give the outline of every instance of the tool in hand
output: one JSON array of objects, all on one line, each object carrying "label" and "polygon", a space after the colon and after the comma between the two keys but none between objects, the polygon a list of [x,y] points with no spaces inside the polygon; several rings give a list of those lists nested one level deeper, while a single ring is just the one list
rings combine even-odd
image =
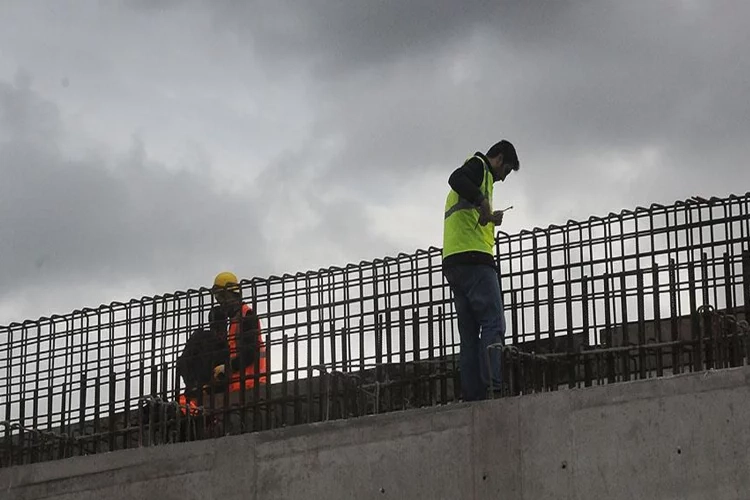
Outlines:
[{"label": "tool in hand", "polygon": [[[513,209],[513,206],[510,206],[506,208],[505,209],[493,212],[493,214],[496,212],[501,212],[503,213],[512,209]],[[475,230],[479,225],[479,218],[476,225],[475,226]]]}]

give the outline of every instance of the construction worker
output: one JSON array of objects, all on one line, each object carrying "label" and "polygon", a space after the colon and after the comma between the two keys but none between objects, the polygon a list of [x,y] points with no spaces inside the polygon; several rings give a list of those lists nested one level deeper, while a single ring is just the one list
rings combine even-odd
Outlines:
[{"label": "construction worker", "polygon": [[197,408],[197,393],[212,388],[218,392],[228,388],[231,393],[242,389],[242,371],[245,377],[244,388],[249,389],[254,387],[256,367],[258,371],[258,381],[262,384],[266,382],[266,351],[258,316],[249,305],[243,302],[238,278],[232,272],[221,272],[215,278],[211,293],[217,303],[208,314],[209,330],[197,329],[188,341],[177,363],[178,373],[183,379],[187,386],[186,394],[182,394],[178,400],[185,407]]},{"label": "construction worker", "polygon": [[[228,345],[231,370],[232,374],[229,383],[229,390],[233,392],[241,390],[241,371],[245,373],[245,389],[254,387],[254,378],[256,365],[259,370],[259,383],[265,383],[266,363],[265,346],[261,331],[259,318],[249,305],[242,301],[241,292],[238,281],[235,275],[229,272],[222,272],[216,276],[212,290],[212,294],[218,303],[218,307],[213,308],[209,316],[211,330],[225,337]],[[213,369],[214,380],[220,381],[225,379],[227,368],[223,363]]]},{"label": "construction worker", "polygon": [[506,328],[499,278],[494,256],[495,227],[503,222],[503,211],[492,211],[493,186],[496,181],[505,181],[511,172],[519,170],[519,160],[514,146],[505,139],[493,145],[484,155],[478,151],[451,174],[448,181],[450,187],[445,206],[443,244],[443,273],[452,291],[457,315],[460,340],[460,358],[459,362],[462,398],[466,401],[486,399],[491,368],[493,386],[500,386],[500,354],[494,350],[490,352],[490,366],[487,365],[486,347],[494,343],[503,342]]}]

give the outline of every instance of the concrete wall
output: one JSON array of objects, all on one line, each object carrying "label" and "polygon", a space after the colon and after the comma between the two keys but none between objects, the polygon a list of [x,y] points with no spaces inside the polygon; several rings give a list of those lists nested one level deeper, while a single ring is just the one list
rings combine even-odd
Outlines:
[{"label": "concrete wall", "polygon": [[201,442],[145,448],[0,470],[0,499],[105,500],[314,499],[631,499],[750,499],[750,427],[746,424],[750,413],[750,367],[492,401],[471,405],[463,404],[304,426]]}]

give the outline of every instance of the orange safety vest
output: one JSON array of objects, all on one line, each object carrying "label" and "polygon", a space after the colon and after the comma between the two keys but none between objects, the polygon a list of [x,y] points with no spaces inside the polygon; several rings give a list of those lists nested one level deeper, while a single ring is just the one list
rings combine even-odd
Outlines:
[{"label": "orange safety vest", "polygon": [[186,395],[183,392],[179,397],[178,401],[180,410],[183,415],[187,415],[187,409],[189,409],[191,416],[196,416],[199,414],[197,401],[193,399],[188,399]]},{"label": "orange safety vest", "polygon": [[[259,320],[257,340],[259,358],[256,363],[250,365],[245,368],[245,388],[249,389],[254,387],[254,382],[255,366],[257,363],[259,370],[259,381],[262,385],[266,383],[266,350],[262,335],[261,326]],[[242,308],[242,313],[240,319],[232,319],[230,325],[227,336],[227,340],[230,354],[230,359],[234,359],[237,355],[237,348],[236,337],[240,329],[242,320],[251,310],[249,305],[243,303]],[[229,387],[229,392],[236,392],[241,390],[241,377],[239,371],[233,372]]]},{"label": "orange safety vest", "polygon": [[[227,341],[230,353],[230,359],[234,359],[237,355],[237,344],[236,339],[242,320],[251,310],[249,305],[243,303],[241,318],[236,318],[231,320],[230,327],[227,334]],[[258,332],[257,341],[259,358],[257,364],[259,368],[259,381],[262,385],[266,383],[266,350],[262,335],[260,324],[258,324]],[[180,408],[183,415],[187,414],[188,407],[191,415],[198,415],[198,406],[196,400],[188,397],[183,393],[179,397]],[[245,388],[249,389],[254,387],[254,382],[255,364],[246,367],[245,372]],[[238,392],[241,388],[240,371],[233,372],[229,387],[229,392]]]}]

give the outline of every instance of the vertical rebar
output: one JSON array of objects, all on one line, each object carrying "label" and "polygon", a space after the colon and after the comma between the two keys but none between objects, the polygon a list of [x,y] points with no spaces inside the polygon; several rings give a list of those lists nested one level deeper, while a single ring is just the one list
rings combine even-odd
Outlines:
[{"label": "vertical rebar", "polygon": [[300,312],[300,293],[299,276],[295,276],[293,283],[294,303],[294,327],[293,350],[293,413],[294,425],[301,424],[300,413],[300,377],[299,356],[301,335],[300,332],[300,322],[299,318]]},{"label": "vertical rebar", "polygon": [[39,458],[38,447],[41,445],[39,433],[36,432],[37,426],[37,420],[36,416],[38,413],[38,401],[39,393],[38,389],[33,389],[32,394],[33,394],[32,411],[33,416],[32,425],[33,432],[30,434],[31,448],[29,451],[30,459],[30,463],[35,463]]},{"label": "vertical rebar", "polygon": [[[674,259],[669,259],[669,285],[670,307],[670,322],[671,338],[672,342],[676,342],[681,339],[679,333],[679,323],[677,297],[678,289],[677,291],[676,263]],[[679,344],[675,344],[672,348],[672,373],[677,374],[682,373],[682,350]]]},{"label": "vertical rebar", "polygon": [[[510,306],[511,312],[511,323],[513,332],[511,341],[513,345],[517,346],[519,343],[524,341],[523,335],[519,341],[519,330],[520,332],[518,314],[521,302],[518,300],[519,292],[517,289],[510,292],[511,302]],[[506,342],[507,335],[499,339],[505,346]]]},{"label": "vertical rebar", "polygon": [[548,269],[548,300],[547,298],[548,306],[548,321],[549,329],[548,340],[549,344],[547,352],[556,352],[555,331],[554,290],[554,280],[552,279],[551,268],[551,264]]},{"label": "vertical rebar", "polygon": [[328,402],[327,389],[326,385],[330,382],[325,376],[326,372],[325,351],[325,340],[324,323],[322,305],[322,287],[319,292],[320,294],[320,300],[319,305],[321,308],[319,313],[318,330],[319,337],[318,348],[318,365],[320,369],[320,375],[318,387],[319,389],[319,414],[323,419],[322,415],[328,415]]},{"label": "vertical rebar", "polygon": [[576,370],[577,358],[574,340],[573,315],[572,308],[572,288],[571,279],[565,280],[565,297],[566,319],[566,325],[567,369],[568,387],[573,389],[576,385]]},{"label": "vertical rebar", "polygon": [[[733,298],[732,273],[732,260],[729,252],[724,252],[723,257],[724,290],[725,294],[725,313],[732,315],[736,315],[735,302]],[[731,332],[727,332],[730,338],[727,346],[729,359],[729,366],[734,367],[739,366],[740,360],[740,344],[738,336]]]},{"label": "vertical rebar", "polygon": [[444,404],[448,402],[447,390],[448,374],[448,363],[446,358],[447,352],[445,341],[445,315],[443,307],[439,307],[438,310],[437,321],[438,327],[439,355],[441,360],[440,367],[440,401]]},{"label": "vertical rebar", "polygon": [[[661,343],[664,341],[663,336],[661,314],[661,300],[660,277],[660,271],[657,263],[653,263],[652,272],[653,291],[654,298],[653,302],[654,324],[654,330],[656,343]],[[663,348],[658,348],[655,353],[656,359],[656,364],[657,376],[659,377],[663,376]]]},{"label": "vertical rebar", "polygon": [[420,322],[419,309],[415,307],[412,312],[412,338],[413,360],[413,377],[412,388],[410,392],[414,402],[414,406],[418,407],[422,405],[422,393],[421,389],[422,381],[421,369],[420,336]]},{"label": "vertical rebar", "polygon": [[[159,315],[157,312],[157,303],[155,299],[152,304],[153,309],[151,337],[150,360],[150,371],[151,375],[150,379],[151,383],[150,395],[155,396],[158,394],[157,381],[157,365],[156,358],[157,354],[156,345],[156,340],[158,337],[157,322]],[[166,305],[163,303],[162,316],[166,316]]]},{"label": "vertical rebar", "polygon": [[[288,387],[288,369],[287,371],[288,363],[288,336],[285,334],[282,335],[282,379],[281,415],[281,425],[286,426],[288,422],[287,421]],[[331,340],[335,338],[332,331]]]},{"label": "vertical rebar", "polygon": [[644,277],[644,271],[639,269],[637,271],[637,293],[636,291],[638,322],[637,326],[638,332],[638,356],[639,378],[642,379],[646,378],[647,369],[646,344],[645,296]]},{"label": "vertical rebar", "polygon": [[348,341],[348,337],[349,333],[348,328],[345,327],[341,329],[341,371],[345,373],[349,373],[349,366],[351,353],[350,348],[350,342]]},{"label": "vertical rebar", "polygon": [[109,408],[108,421],[109,425],[108,432],[108,451],[114,451],[116,448],[116,425],[115,402],[117,397],[116,390],[116,374],[113,368],[110,365],[110,371],[108,379],[109,383]]},{"label": "vertical rebar", "polygon": [[533,307],[534,329],[534,351],[539,353],[541,345],[541,317],[540,294],[540,276],[538,240],[536,236],[536,229],[532,234],[532,257],[533,267],[532,271],[533,275]]},{"label": "vertical rebar", "polygon": [[699,323],[699,318],[697,310],[695,266],[692,257],[688,262],[688,278],[689,300],[692,344],[693,348],[693,371],[701,371],[703,364],[703,333]]},{"label": "vertical rebar", "polygon": [[[708,306],[711,304],[710,299],[710,287],[709,275],[708,254],[704,251],[701,256],[701,282],[703,301],[702,306]],[[714,341],[709,337],[704,334],[701,343],[704,353],[706,369],[710,369],[714,366],[715,360],[714,358],[717,353],[714,352]],[[707,331],[704,327],[704,332]]]},{"label": "vertical rebar", "polygon": [[[264,392],[265,406],[261,408],[261,390],[259,380],[260,370],[256,370],[254,376],[254,385],[252,393],[252,430],[256,431],[270,428],[274,409],[273,410],[271,402],[273,398],[272,387],[273,364],[274,362],[272,345],[274,340],[272,337],[271,319],[272,315],[271,298],[271,285],[270,280],[260,281],[266,285],[265,310],[268,318],[268,322],[266,326],[264,338],[266,361],[266,370],[263,375],[266,381],[263,388]],[[250,283],[250,290],[253,309],[257,311],[258,301],[258,280],[254,279]],[[265,408],[265,419],[263,414]]]},{"label": "vertical rebar", "polygon": [[[330,394],[331,398],[332,418],[339,418],[340,413],[339,410],[339,404],[340,402],[338,389],[340,378],[333,374],[329,379],[331,383],[331,389]],[[331,320],[330,329],[331,360],[330,365],[331,372],[336,372],[338,369],[337,342],[336,344],[337,335],[334,320]]]},{"label": "vertical rebar", "polygon": [[[628,320],[627,293],[626,276],[624,269],[620,275],[620,287],[621,309],[622,341],[622,345],[626,346],[631,344]],[[630,354],[628,351],[624,350],[621,354],[622,374],[622,380],[626,381],[630,381],[630,364],[629,366]]]},{"label": "vertical rebar", "polygon": [[750,251],[745,250],[742,254],[742,273],[744,309],[744,320],[750,323]]},{"label": "vertical rebar", "polygon": [[393,311],[388,307],[385,312],[385,346],[386,364],[389,370],[393,363],[392,327],[391,322],[391,316]]},{"label": "vertical rebar", "polygon": [[305,325],[305,329],[307,332],[307,411],[306,422],[310,422],[315,421],[313,414],[314,410],[314,397],[313,380],[314,374],[311,368],[313,364],[313,354],[312,350],[313,340],[312,301],[311,284],[309,273],[305,275],[305,283],[304,287],[305,293],[305,310],[306,314]]},{"label": "vertical rebar", "polygon": [[[721,362],[720,356],[715,361],[714,354],[720,354],[720,349],[716,349],[714,353],[714,344],[717,340],[714,336],[714,332],[712,326],[712,319],[711,308],[705,306],[701,308],[700,320],[702,321],[702,339],[705,344],[706,353],[705,358],[705,366],[707,370],[714,368],[714,360],[717,364]],[[719,364],[718,368],[722,368]]]},{"label": "vertical rebar", "polygon": [[406,316],[404,307],[399,307],[398,313],[399,317],[399,370],[400,374],[399,397],[402,409],[406,409],[408,397],[406,393],[407,386],[406,365],[406,357],[407,353],[406,344]]},{"label": "vertical rebar", "polygon": [[427,367],[427,384],[429,403],[430,405],[434,404],[436,400],[434,375],[435,376],[436,371],[434,350],[435,352],[434,337],[435,330],[434,327],[435,319],[433,309],[431,306],[427,311],[427,334],[428,338],[427,353],[428,362]]},{"label": "vertical rebar", "polygon": [[[582,278],[582,334],[583,336],[582,341],[584,348],[588,351],[590,344],[589,306],[588,277],[584,275]],[[584,385],[588,387],[592,386],[592,369],[590,356],[584,356],[582,360],[584,365]]]},{"label": "vertical rebar", "polygon": [[706,252],[701,253],[701,277],[703,305],[710,305],[710,292],[709,271],[708,256]]},{"label": "vertical rebar", "polygon": [[[611,275],[604,275],[604,297],[605,319],[605,338],[604,347],[614,347],[614,326],[612,318],[612,302],[614,298],[611,293],[610,286]],[[607,375],[609,383],[615,383],[617,379],[615,358],[614,354],[611,350],[606,352]]]},{"label": "vertical rebar", "polygon": [[383,323],[383,319],[381,315],[377,315],[375,325],[374,345],[375,357],[375,365],[376,382],[383,382],[383,366],[382,362],[383,356],[383,333],[382,329]]}]

